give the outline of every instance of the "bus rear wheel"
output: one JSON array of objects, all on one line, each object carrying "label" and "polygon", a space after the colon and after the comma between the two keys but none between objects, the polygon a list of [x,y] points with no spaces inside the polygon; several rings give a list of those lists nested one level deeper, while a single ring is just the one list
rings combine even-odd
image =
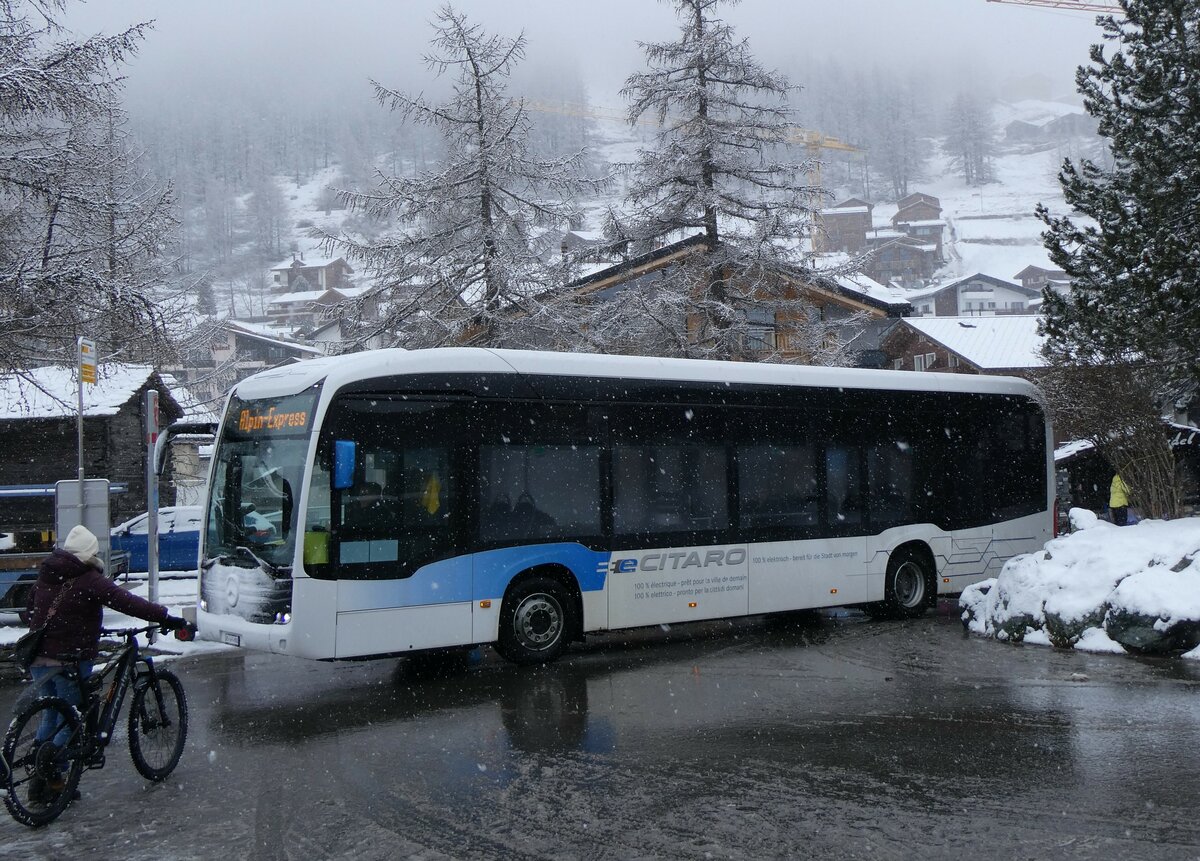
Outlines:
[{"label": "bus rear wheel", "polygon": [[925,558],[911,547],[903,547],[895,552],[889,562],[885,590],[885,605],[890,616],[898,618],[915,618],[925,614],[928,604],[930,584],[932,580]]},{"label": "bus rear wheel", "polygon": [[565,651],[574,623],[574,610],[566,591],[557,581],[547,577],[534,577],[518,583],[506,597],[501,610],[499,632],[496,649],[506,659],[521,666],[554,662]]}]

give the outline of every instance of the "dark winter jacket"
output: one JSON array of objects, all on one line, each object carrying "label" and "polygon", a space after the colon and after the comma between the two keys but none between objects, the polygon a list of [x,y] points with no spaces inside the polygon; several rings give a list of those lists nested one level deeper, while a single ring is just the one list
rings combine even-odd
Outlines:
[{"label": "dark winter jacket", "polygon": [[36,630],[43,625],[56,598],[62,590],[68,589],[48,623],[40,654],[50,657],[90,660],[97,656],[104,606],[152,622],[164,621],[168,615],[167,607],[152,603],[130,593],[105,576],[99,568],[82,562],[73,555],[61,549],[55,549],[42,563],[30,603],[30,630]]}]

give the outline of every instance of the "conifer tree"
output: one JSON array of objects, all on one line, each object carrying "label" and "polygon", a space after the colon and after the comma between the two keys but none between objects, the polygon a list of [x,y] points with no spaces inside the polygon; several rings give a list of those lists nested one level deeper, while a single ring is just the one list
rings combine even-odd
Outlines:
[{"label": "conifer tree", "polygon": [[1102,17],[1103,39],[1116,50],[1106,53],[1104,43],[1091,47],[1091,65],[1078,68],[1076,79],[1088,112],[1098,119],[1100,134],[1107,139],[1113,165],[1107,169],[1089,160],[1064,162],[1059,175],[1065,199],[1076,215],[1052,216],[1044,205],[1036,211],[1047,227],[1043,237],[1053,262],[1071,277],[1068,296],[1046,291],[1044,328],[1050,352],[1065,361],[1086,364],[1133,360],[1161,367],[1176,379],[1200,382],[1200,157],[1200,0],[1121,0],[1125,18]]},{"label": "conifer tree", "polygon": [[530,121],[523,101],[508,96],[507,83],[513,69],[525,56],[526,37],[511,39],[488,33],[447,5],[437,15],[427,66],[437,73],[453,75],[449,100],[438,104],[373,83],[378,100],[413,123],[433,127],[441,137],[444,155],[436,165],[409,176],[378,175],[378,187],[371,191],[345,191],[342,196],[351,209],[397,224],[397,229],[377,240],[344,234],[324,237],[328,247],[348,254],[384,285],[381,295],[385,311],[379,323],[359,332],[363,340],[381,333],[398,345],[413,347],[451,345],[495,345],[521,343],[520,322],[542,318],[541,298],[560,278],[546,261],[553,249],[541,247],[539,237],[549,228],[565,228],[575,210],[569,198],[580,189],[596,186],[582,177],[583,152],[556,158],[540,158],[529,150]]},{"label": "conifer tree", "polygon": [[1125,18],[1100,18],[1105,43],[1092,46],[1089,65],[1078,68],[1076,80],[1088,112],[1097,118],[1112,157],[1108,169],[1089,160],[1065,161],[1058,177],[1073,215],[1053,216],[1043,204],[1036,211],[1048,228],[1042,235],[1052,260],[1071,277],[1066,296],[1047,289],[1044,294],[1046,351],[1059,378],[1073,381],[1097,376],[1109,386],[1061,385],[1058,412],[1090,417],[1090,426],[1080,431],[1093,439],[1132,488],[1135,503],[1153,517],[1175,515],[1179,496],[1172,454],[1161,424],[1164,403],[1200,383],[1200,188],[1200,0],[1121,0]]}]

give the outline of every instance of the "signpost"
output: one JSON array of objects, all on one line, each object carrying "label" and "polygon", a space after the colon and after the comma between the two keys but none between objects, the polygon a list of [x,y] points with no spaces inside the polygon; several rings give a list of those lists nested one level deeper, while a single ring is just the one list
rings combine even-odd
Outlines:
[{"label": "signpost", "polygon": [[[78,362],[79,368],[77,434],[77,479],[81,486],[85,480],[84,453],[84,382],[93,385],[97,382],[97,354],[95,341],[82,337],[78,337]],[[79,498],[80,513],[79,522],[84,523],[83,509],[85,496],[81,494]],[[105,504],[107,509],[107,498]]]}]

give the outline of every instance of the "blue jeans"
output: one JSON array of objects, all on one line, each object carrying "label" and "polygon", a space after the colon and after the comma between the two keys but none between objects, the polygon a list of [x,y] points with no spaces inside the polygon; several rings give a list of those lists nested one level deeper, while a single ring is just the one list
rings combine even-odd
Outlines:
[{"label": "blue jeans", "polygon": [[[56,696],[79,708],[83,707],[80,689],[75,679],[62,672],[63,668],[50,666],[34,666],[29,669],[35,683],[40,687],[39,696]],[[48,710],[43,712],[42,719],[35,736],[36,740],[40,742],[46,741],[54,733],[56,721],[54,713]],[[54,734],[53,742],[61,747],[70,739],[70,729],[64,727]],[[78,665],[83,678],[90,676],[93,666],[91,662],[85,662]]]}]

